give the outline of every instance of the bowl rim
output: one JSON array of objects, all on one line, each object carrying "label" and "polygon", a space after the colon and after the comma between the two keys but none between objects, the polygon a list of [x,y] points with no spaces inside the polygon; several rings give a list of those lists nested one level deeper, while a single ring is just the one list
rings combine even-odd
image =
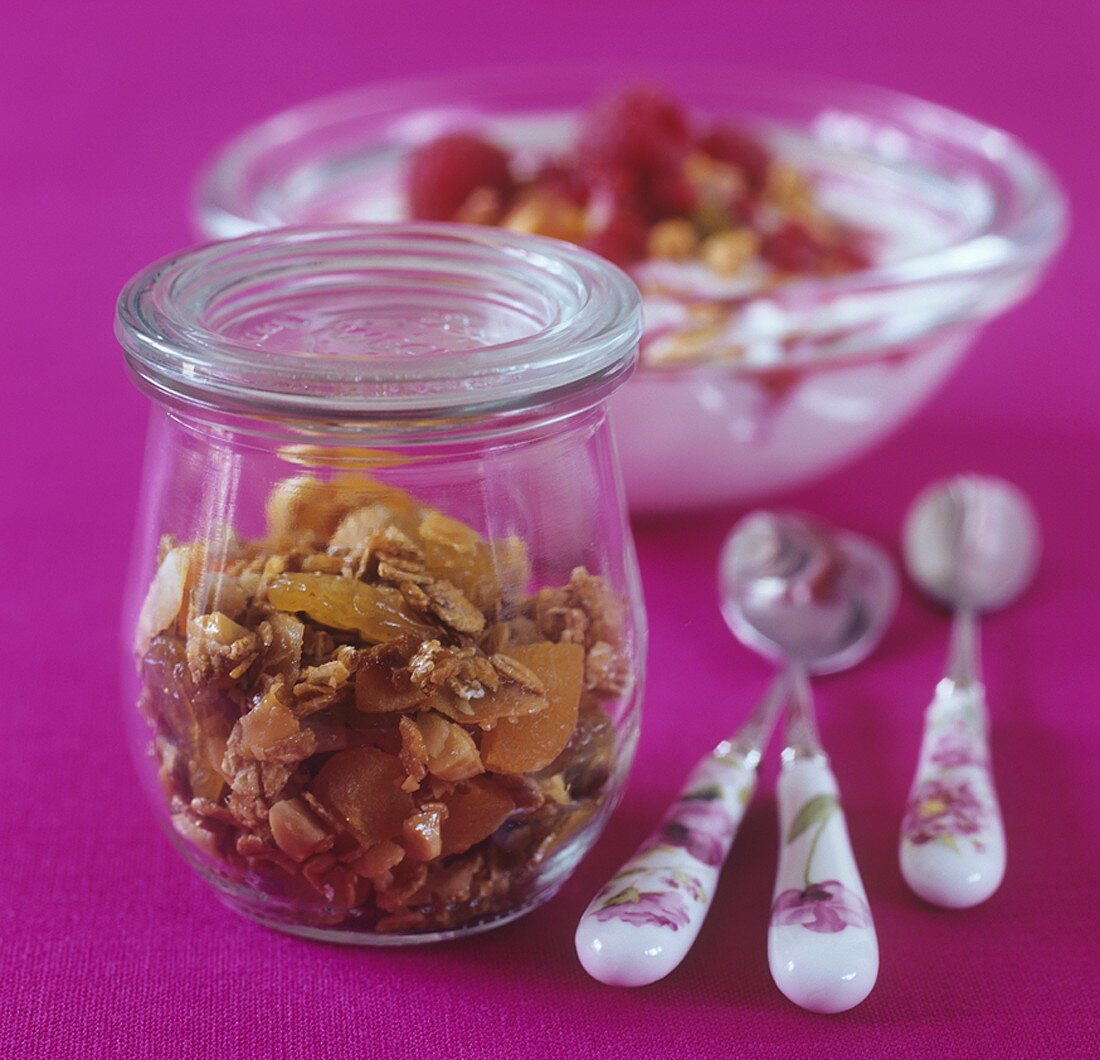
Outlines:
[{"label": "bowl rim", "polygon": [[[593,82],[607,89],[622,83],[688,84],[687,95],[697,86],[718,86],[732,97],[746,92],[763,100],[833,103],[862,115],[904,124],[946,145],[956,145],[1005,179],[990,189],[994,202],[988,220],[975,230],[935,248],[853,272],[829,277],[799,277],[776,287],[753,287],[730,302],[747,304],[763,296],[778,307],[828,302],[900,287],[1016,275],[1026,279],[1037,275],[1063,242],[1070,222],[1067,199],[1056,177],[1044,161],[1013,134],[946,106],[892,89],[838,77],[747,65],[692,64],[689,70],[669,64],[574,61],[531,65],[519,74],[515,66],[475,67],[426,76],[383,80],[312,98],[248,126],[226,142],[201,167],[193,189],[193,222],[206,239],[299,222],[263,216],[248,191],[246,177],[274,151],[328,125],[444,105],[460,91],[515,90],[518,82],[541,101],[564,78]],[[639,372],[671,378],[685,373],[760,374],[780,368],[865,359],[872,348],[807,359],[793,358],[774,364],[714,359],[671,365],[639,364]]]}]

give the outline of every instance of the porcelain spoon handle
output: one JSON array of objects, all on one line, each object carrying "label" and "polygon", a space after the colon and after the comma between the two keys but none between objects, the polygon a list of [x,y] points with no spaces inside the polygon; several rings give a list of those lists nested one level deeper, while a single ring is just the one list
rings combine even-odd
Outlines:
[{"label": "porcelain spoon handle", "polygon": [[1002,883],[1006,866],[1006,844],[1002,818],[992,776],[987,736],[988,724],[982,683],[974,682],[960,686],[945,677],[926,713],[924,734],[918,764],[901,829],[899,860],[902,873],[912,891],[927,902],[946,908],[970,908],[988,899]]},{"label": "porcelain spoon handle", "polygon": [[810,708],[809,691],[804,679],[797,683],[777,791],[780,825],[780,852],[768,936],[769,967],[778,988],[794,1003],[813,1012],[833,1013],[848,1010],[866,998],[877,980],[879,957],[877,938],[866,895],[851,846],[835,778],[817,739]]},{"label": "porcelain spoon handle", "polygon": [[644,843],[593,899],[579,922],[575,937],[577,954],[586,971],[599,981],[616,986],[643,986],[663,978],[681,963],[697,936],[710,907],[718,878],[755,787],[757,766],[788,690],[783,675],[777,678],[753,714],[732,741],[725,741],[695,767],[679,796]]}]

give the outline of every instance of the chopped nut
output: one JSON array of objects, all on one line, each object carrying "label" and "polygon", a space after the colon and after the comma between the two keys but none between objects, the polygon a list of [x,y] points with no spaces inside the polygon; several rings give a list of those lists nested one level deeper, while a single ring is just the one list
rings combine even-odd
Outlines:
[{"label": "chopped nut", "polygon": [[354,649],[345,645],[336,649],[334,657],[324,663],[303,669],[299,680],[293,687],[295,711],[300,718],[332,707],[338,703],[350,699],[352,692],[351,681],[359,666],[360,654]]},{"label": "chopped nut", "polygon": [[415,813],[405,820],[403,827],[403,845],[408,856],[415,861],[425,862],[440,857],[442,852],[442,840],[441,831],[443,823],[448,814],[447,806],[442,803],[426,803]]},{"label": "chopped nut", "polygon": [[191,564],[190,549],[177,547],[169,550],[161,561],[148,590],[140,611],[135,630],[134,650],[140,656],[148,650],[154,636],[165,630],[175,622],[183,606],[186,586]]},{"label": "chopped nut", "polygon": [[274,840],[281,850],[295,861],[300,862],[332,845],[332,838],[300,799],[286,799],[275,803],[270,809],[268,819]]},{"label": "chopped nut", "polygon": [[384,840],[370,846],[357,858],[349,864],[357,874],[369,878],[379,877],[387,874],[405,858],[405,850],[399,843],[389,840]]},{"label": "chopped nut", "polygon": [[535,191],[521,197],[501,221],[502,226],[513,231],[540,235],[572,242],[580,242],[585,236],[585,214],[583,209],[563,197],[540,191]]},{"label": "chopped nut", "polygon": [[188,625],[187,646],[187,658],[193,680],[197,683],[204,680],[217,681],[226,678],[234,681],[245,674],[259,653],[261,645],[257,634],[240,625],[221,612],[214,612],[191,620]]},{"label": "chopped nut", "polygon": [[501,215],[503,202],[499,191],[490,187],[481,187],[474,190],[459,209],[454,218],[457,222],[469,224],[491,225],[496,224]]},{"label": "chopped nut", "polygon": [[651,229],[648,238],[648,252],[651,257],[673,260],[684,260],[693,256],[698,245],[698,235],[694,226],[690,221],[682,218],[671,218],[659,222]]},{"label": "chopped nut", "polygon": [[421,730],[410,718],[402,717],[399,722],[399,730],[402,742],[399,758],[407,776],[401,787],[407,791],[415,791],[428,773],[429,753]]},{"label": "chopped nut", "polygon": [[718,274],[724,276],[733,276],[739,273],[758,256],[760,248],[760,238],[752,229],[742,228],[719,232],[707,238],[701,249],[703,260]]},{"label": "chopped nut", "polygon": [[[409,722],[418,732],[427,770],[434,776],[446,781],[462,781],[477,775],[484,771],[477,747],[469,733],[459,725],[447,720],[435,712],[418,714],[414,722]],[[404,724],[408,719],[401,719]]]},{"label": "chopped nut", "polygon": [[628,693],[632,685],[632,676],[629,661],[610,644],[599,640],[588,650],[585,671],[585,688],[610,696],[622,696]]},{"label": "chopped nut", "polygon": [[801,220],[815,212],[812,186],[808,179],[792,167],[774,161],[769,167],[763,193],[765,199],[786,215]]}]

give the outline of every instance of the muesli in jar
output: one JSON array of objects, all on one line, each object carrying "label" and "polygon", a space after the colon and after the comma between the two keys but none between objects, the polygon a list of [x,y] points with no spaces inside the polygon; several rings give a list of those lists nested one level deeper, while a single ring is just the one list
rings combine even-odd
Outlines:
[{"label": "muesli in jar", "polygon": [[266,914],[296,925],[381,933],[442,933],[524,906],[538,867],[601,806],[612,769],[617,734],[607,705],[629,694],[634,675],[623,641],[624,605],[602,579],[577,566],[566,583],[532,589],[525,544],[517,537],[493,540],[393,486],[357,473],[325,480],[303,475],[281,481],[268,498],[266,536],[246,541],[227,531],[208,541],[161,541],[159,562],[138,617],[134,650],[140,674],[140,706],[153,730],[153,745],[174,829],[192,857],[224,884],[261,896]]}]

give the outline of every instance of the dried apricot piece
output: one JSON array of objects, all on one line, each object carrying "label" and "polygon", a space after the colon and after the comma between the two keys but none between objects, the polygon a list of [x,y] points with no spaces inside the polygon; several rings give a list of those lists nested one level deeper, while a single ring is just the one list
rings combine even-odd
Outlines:
[{"label": "dried apricot piece", "polygon": [[461,853],[489,836],[499,828],[515,808],[515,803],[507,792],[487,778],[478,777],[462,785],[460,789],[444,796],[443,801],[449,813],[442,824],[442,855]]},{"label": "dried apricot piece", "polygon": [[517,645],[509,649],[509,656],[535,672],[547,688],[548,708],[537,713],[503,719],[483,735],[481,748],[482,760],[489,771],[508,773],[524,773],[542,769],[555,759],[568,742],[576,726],[585,667],[585,651],[581,644],[543,642],[535,645]]},{"label": "dried apricot piece", "polygon": [[341,576],[317,573],[283,573],[273,580],[267,591],[268,600],[278,611],[303,613],[318,623],[337,629],[356,631],[365,641],[376,643],[385,642],[404,632],[413,632],[423,637],[432,635],[434,631],[411,611],[400,591],[388,586],[367,584],[358,580]]},{"label": "dried apricot piece", "polygon": [[341,818],[363,843],[372,843],[400,836],[403,823],[413,810],[413,802],[410,796],[398,787],[406,774],[398,758],[374,747],[358,746],[337,753],[325,763],[313,781],[312,790],[321,801]]}]

